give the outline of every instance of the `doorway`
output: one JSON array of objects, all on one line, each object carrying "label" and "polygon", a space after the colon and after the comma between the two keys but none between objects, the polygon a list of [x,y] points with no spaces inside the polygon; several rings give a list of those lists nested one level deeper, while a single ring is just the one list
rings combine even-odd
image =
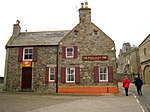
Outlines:
[{"label": "doorway", "polygon": [[21,89],[24,90],[31,90],[32,84],[32,67],[23,67],[22,70],[22,76]]}]

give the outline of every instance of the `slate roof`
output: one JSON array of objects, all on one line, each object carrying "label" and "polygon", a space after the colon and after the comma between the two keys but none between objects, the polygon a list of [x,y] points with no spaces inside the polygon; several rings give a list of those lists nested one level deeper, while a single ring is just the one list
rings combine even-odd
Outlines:
[{"label": "slate roof", "polygon": [[143,45],[149,41],[150,41],[150,33],[143,41],[139,46],[139,47]]},{"label": "slate roof", "polygon": [[58,45],[59,41],[65,37],[69,31],[70,30],[65,30],[61,31],[51,31],[35,32],[20,32],[20,34],[18,36],[14,37],[12,36],[10,40],[8,41],[7,46],[7,47],[10,46],[29,46],[44,45]]}]

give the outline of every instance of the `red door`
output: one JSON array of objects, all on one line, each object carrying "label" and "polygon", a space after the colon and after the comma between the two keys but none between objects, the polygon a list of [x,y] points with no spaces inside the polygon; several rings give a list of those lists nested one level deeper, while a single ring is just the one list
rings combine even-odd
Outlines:
[{"label": "red door", "polygon": [[31,90],[32,84],[32,67],[23,67],[22,70],[22,79],[21,88],[22,90],[25,89]]}]

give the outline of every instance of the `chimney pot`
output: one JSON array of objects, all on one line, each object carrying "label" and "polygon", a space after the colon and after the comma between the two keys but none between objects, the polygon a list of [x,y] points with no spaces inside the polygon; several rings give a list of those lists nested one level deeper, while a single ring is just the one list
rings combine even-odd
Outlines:
[{"label": "chimney pot", "polygon": [[84,3],[81,3],[81,8],[84,8]]},{"label": "chimney pot", "polygon": [[19,25],[20,21],[18,20],[16,20],[16,25]]},{"label": "chimney pot", "polygon": [[85,8],[88,8],[88,2],[85,2]]}]

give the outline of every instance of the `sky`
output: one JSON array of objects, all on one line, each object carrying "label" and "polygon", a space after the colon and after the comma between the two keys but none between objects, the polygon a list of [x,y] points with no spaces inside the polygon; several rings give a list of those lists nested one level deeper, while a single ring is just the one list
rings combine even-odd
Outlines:
[{"label": "sky", "polygon": [[119,52],[123,44],[128,42],[132,45],[139,46],[142,41],[150,34],[150,0],[0,0],[0,52],[1,50],[0,57],[1,62],[0,67],[0,76],[4,76],[5,61],[5,57],[6,51],[5,46],[12,34],[13,26],[16,22],[16,20],[20,20],[21,33],[27,30],[28,32],[39,31],[43,31],[72,30],[79,22],[79,14],[78,10],[81,6],[81,2],[82,3],[88,2],[88,7],[91,8],[91,21],[111,38],[115,42],[116,48],[116,56],[118,57]]}]

